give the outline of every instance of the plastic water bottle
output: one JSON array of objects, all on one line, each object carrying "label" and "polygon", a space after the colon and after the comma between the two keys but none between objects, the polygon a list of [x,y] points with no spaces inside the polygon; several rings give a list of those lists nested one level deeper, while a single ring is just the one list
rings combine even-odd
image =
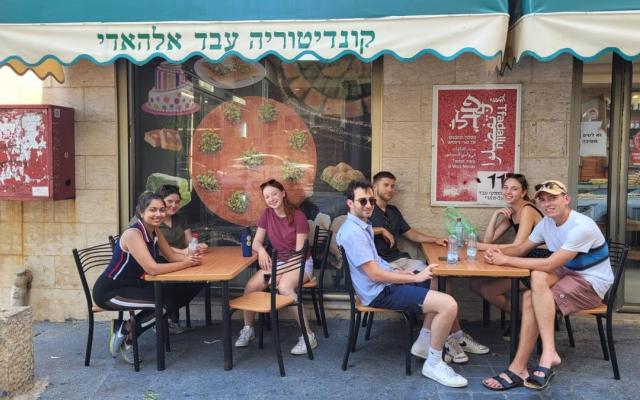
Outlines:
[{"label": "plastic water bottle", "polygon": [[457,240],[455,235],[451,235],[448,237],[447,244],[447,263],[450,264],[457,264],[458,260],[458,249]]},{"label": "plastic water bottle", "polygon": [[476,259],[477,251],[477,240],[476,235],[474,231],[470,231],[467,236],[467,258],[471,261],[475,260]]},{"label": "plastic water bottle", "polygon": [[193,255],[196,253],[198,246],[198,236],[195,232],[194,234],[193,232],[192,237],[189,242],[188,249],[188,255]]},{"label": "plastic water bottle", "polygon": [[460,249],[464,247],[464,228],[460,217],[458,217],[456,221],[455,230],[455,236],[457,244]]}]

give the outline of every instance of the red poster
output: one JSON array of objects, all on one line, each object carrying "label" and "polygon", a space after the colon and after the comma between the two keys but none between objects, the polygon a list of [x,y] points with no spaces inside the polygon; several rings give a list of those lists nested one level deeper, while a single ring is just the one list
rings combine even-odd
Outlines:
[{"label": "red poster", "polygon": [[434,86],[433,145],[432,205],[454,205],[475,206],[502,205],[501,189],[505,173],[518,171],[519,165],[520,95],[520,85],[485,85],[477,86],[466,85],[462,86]]}]

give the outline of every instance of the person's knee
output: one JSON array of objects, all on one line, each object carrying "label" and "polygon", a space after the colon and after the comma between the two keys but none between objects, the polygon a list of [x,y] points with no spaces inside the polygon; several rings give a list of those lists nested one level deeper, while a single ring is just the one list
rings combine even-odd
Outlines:
[{"label": "person's knee", "polygon": [[547,272],[539,271],[532,271],[530,276],[531,284],[531,289],[534,291],[540,290],[544,290],[549,288],[548,279],[549,275]]},{"label": "person's knee", "polygon": [[525,290],[522,294],[522,305],[523,309],[531,308],[532,304],[532,298],[531,294],[532,294],[531,290]]}]

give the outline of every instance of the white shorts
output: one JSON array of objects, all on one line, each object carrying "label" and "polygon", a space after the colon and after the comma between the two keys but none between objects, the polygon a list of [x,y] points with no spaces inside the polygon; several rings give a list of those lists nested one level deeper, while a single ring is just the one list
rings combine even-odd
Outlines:
[{"label": "white shorts", "polygon": [[[313,272],[314,266],[312,257],[308,257],[305,262],[304,271],[305,275],[310,279],[313,278]],[[284,262],[279,261],[277,265],[278,265],[278,269]]]}]

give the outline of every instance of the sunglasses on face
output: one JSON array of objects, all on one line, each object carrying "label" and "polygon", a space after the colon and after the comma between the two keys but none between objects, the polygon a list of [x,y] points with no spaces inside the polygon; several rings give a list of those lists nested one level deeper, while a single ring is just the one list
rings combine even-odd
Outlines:
[{"label": "sunglasses on face", "polygon": [[548,181],[541,184],[539,184],[535,186],[535,190],[537,191],[543,188],[551,189],[556,188],[560,189],[562,192],[566,193],[566,189],[564,186],[560,185],[557,183],[552,181]]},{"label": "sunglasses on face", "polygon": [[375,206],[376,202],[376,198],[375,197],[371,197],[369,198],[361,198],[354,200],[357,202],[363,207],[365,207],[368,201],[371,206]]}]

